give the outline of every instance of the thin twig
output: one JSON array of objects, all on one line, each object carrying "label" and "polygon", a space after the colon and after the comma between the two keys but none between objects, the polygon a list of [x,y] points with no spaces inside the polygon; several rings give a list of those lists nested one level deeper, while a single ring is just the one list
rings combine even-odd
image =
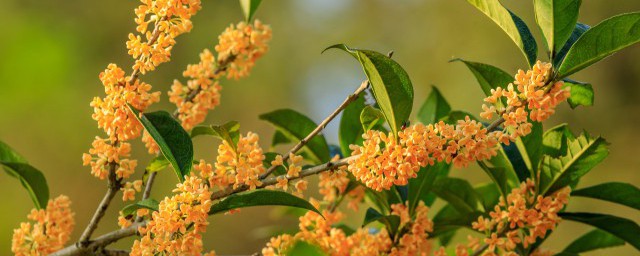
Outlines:
[{"label": "thin twig", "polygon": [[100,221],[104,216],[109,205],[112,200],[117,192],[120,188],[120,181],[117,179],[115,171],[117,164],[112,162],[109,167],[108,189],[104,197],[100,203],[88,225],[87,225],[78,242],[82,246],[87,244],[92,234],[97,227]]},{"label": "thin twig", "polygon": [[[288,153],[283,156],[283,161],[287,161],[289,159],[290,155],[295,153],[308,143],[308,142],[325,128],[327,124],[333,120],[340,112],[346,108],[349,104],[357,99],[360,93],[364,91],[369,85],[369,81],[365,79],[361,84],[354,92],[354,93],[350,95],[328,116],[311,132],[304,138],[297,143]],[[274,171],[278,167],[274,165],[269,168],[265,173],[260,176],[260,179],[264,179]]]},{"label": "thin twig", "polygon": [[135,235],[137,232],[139,227],[146,225],[147,222],[143,222],[139,223],[135,223],[130,226],[126,228],[117,230],[98,237],[90,241],[90,243],[85,247],[80,247],[76,244],[67,247],[54,253],[50,254],[50,256],[75,255],[83,255],[104,247],[121,239]]}]

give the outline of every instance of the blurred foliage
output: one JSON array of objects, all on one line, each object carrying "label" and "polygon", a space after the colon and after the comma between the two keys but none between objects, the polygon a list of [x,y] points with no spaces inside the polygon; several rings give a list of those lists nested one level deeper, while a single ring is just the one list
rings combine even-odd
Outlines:
[{"label": "blurred foliage", "polygon": [[[363,78],[360,68],[350,57],[335,52],[319,53],[327,46],[338,43],[384,52],[395,50],[394,59],[403,65],[411,77],[415,88],[415,104],[421,104],[435,83],[453,108],[477,112],[484,96],[472,75],[463,65],[447,63],[456,57],[493,64],[511,73],[526,66],[518,50],[497,27],[464,1],[428,0],[289,0],[264,2],[254,16],[273,27],[274,35],[270,52],[259,61],[251,77],[238,81],[225,81],[222,85],[222,104],[209,115],[206,123],[218,124],[231,120],[238,120],[246,131],[251,130],[261,134],[265,148],[274,128],[259,120],[257,115],[280,108],[293,108],[307,114],[317,122],[325,116],[359,85]],[[107,184],[90,176],[89,169],[81,166],[81,154],[87,151],[94,136],[101,133],[90,116],[92,112],[89,103],[92,97],[103,94],[97,75],[111,62],[124,66],[133,64],[125,49],[126,35],[135,28],[133,10],[137,2],[124,0],[98,1],[0,0],[0,14],[6,21],[0,45],[0,139],[9,144],[45,173],[52,195],[65,194],[72,198],[77,224],[74,237],[78,236],[93,212]],[[596,95],[594,106],[573,111],[565,104],[552,119],[545,124],[547,128],[566,121],[576,130],[588,129],[591,133],[604,136],[611,144],[611,156],[580,182],[585,186],[616,180],[640,184],[640,158],[634,157],[640,137],[636,132],[640,110],[640,71],[640,47],[635,46],[600,63],[574,78],[592,83]],[[241,21],[244,15],[237,1],[205,1],[202,10],[193,20],[195,26],[191,33],[179,37],[170,61],[143,78],[157,90],[168,91],[173,79],[179,78],[187,64],[197,62],[200,50],[215,46],[217,36],[229,23]],[[284,231],[296,226],[295,217],[270,214],[262,208],[244,209],[239,214],[214,216],[205,240],[206,247],[222,254],[250,254],[260,249],[274,230]],[[27,193],[17,193],[21,184],[4,177],[0,181],[0,194],[5,195],[0,224],[0,254],[9,254],[11,232],[33,207]],[[640,8],[640,1],[621,1],[590,0],[583,3],[579,22],[591,25],[613,15]],[[570,211],[585,211],[597,207],[602,211],[640,221],[632,209],[594,200],[577,200],[569,205]],[[564,222],[545,245],[559,251],[570,241],[589,230],[586,226]],[[531,1],[502,1],[532,27],[534,23]],[[175,185],[174,175],[167,172],[160,175],[152,197],[162,199]],[[218,141],[198,140],[194,144],[196,158],[214,159]],[[469,177],[472,183],[489,180],[478,167],[453,169],[452,175]],[[96,233],[102,233],[116,228],[116,210],[125,204],[117,201]],[[143,167],[151,158],[141,143],[134,143],[134,152]],[[337,123],[332,123],[324,134],[332,145],[337,142]],[[635,252],[629,245],[606,251],[607,254],[626,255]],[[162,102],[151,108],[173,111],[164,92]],[[352,224],[362,221],[364,210],[352,216]],[[532,32],[540,40],[541,32],[534,28]],[[453,240],[465,237],[462,232]],[[128,240],[116,245],[127,246]],[[142,166],[136,175],[142,175]]]}]

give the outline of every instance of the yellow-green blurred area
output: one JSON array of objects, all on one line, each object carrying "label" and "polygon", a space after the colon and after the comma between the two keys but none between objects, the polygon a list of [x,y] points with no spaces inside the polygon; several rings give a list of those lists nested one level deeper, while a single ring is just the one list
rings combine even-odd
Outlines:
[{"label": "yellow-green blurred area", "polygon": [[[319,54],[325,47],[337,43],[384,52],[395,51],[394,57],[408,72],[415,88],[414,110],[418,108],[435,84],[454,108],[478,114],[481,110],[483,94],[474,77],[461,63],[448,63],[454,57],[492,64],[512,73],[527,66],[523,56],[507,36],[489,19],[463,0],[281,0],[263,2],[255,17],[272,26],[273,36],[268,54],[260,59],[250,77],[236,81],[222,80],[222,104],[208,115],[206,124],[218,124],[231,120],[240,121],[242,132],[253,131],[260,134],[262,146],[268,147],[273,131],[270,125],[258,119],[259,114],[281,108],[294,108],[319,122],[359,85],[364,76],[357,62],[345,53],[334,51]],[[105,136],[92,118],[89,103],[94,96],[104,97],[104,91],[97,75],[111,62],[128,70],[132,63],[125,47],[126,35],[135,30],[133,10],[139,2],[130,0],[80,1],[4,0],[0,4],[0,16],[3,20],[0,42],[0,139],[12,146],[45,174],[53,197],[64,194],[72,198],[77,224],[72,240],[78,238],[106,190],[106,183],[91,176],[89,168],[82,166],[81,155],[88,151],[94,136]],[[580,187],[611,181],[621,181],[640,186],[639,128],[640,120],[640,46],[635,45],[575,75],[573,79],[592,83],[595,91],[595,106],[571,110],[566,103],[561,105],[553,118],[545,123],[545,129],[566,121],[575,133],[584,130],[605,137],[610,143],[610,156],[583,178]],[[174,111],[165,94],[174,79],[186,80],[180,76],[187,64],[199,62],[198,54],[205,48],[212,49],[220,32],[227,26],[243,19],[238,1],[203,0],[202,9],[193,19],[194,30],[177,38],[170,62],[143,76],[143,80],[163,92],[161,103],[153,105],[150,110]],[[257,207],[245,209],[234,215],[214,216],[204,238],[206,249],[214,249],[220,254],[249,254],[259,251],[274,232],[297,229],[297,217],[284,214],[282,208]],[[18,181],[3,173],[0,177],[1,212],[0,225],[0,255],[10,254],[11,235],[34,205]],[[613,15],[640,10],[640,1],[612,0],[583,0],[579,21],[592,26]],[[640,222],[639,212],[621,206],[585,198],[573,198],[568,209],[572,211],[595,211],[618,215]],[[592,227],[564,221],[542,247],[558,251]],[[502,0],[505,4],[526,21],[537,38],[541,56],[546,56],[540,32],[536,26],[531,1]],[[177,180],[169,169],[159,175],[152,197],[159,200],[169,195]],[[195,140],[196,159],[215,160],[218,140],[202,137]],[[97,229],[96,236],[117,229],[116,216],[124,204],[118,197]],[[466,169],[454,169],[451,175],[468,178],[472,183],[487,182],[489,178],[474,165]],[[135,140],[133,157],[140,161],[136,176],[141,176],[143,168],[152,156],[148,155],[141,142]],[[637,251],[628,246],[594,252],[587,255],[638,255]],[[337,144],[337,126],[335,121],[324,133],[330,143]],[[364,216],[362,212],[350,214],[347,224],[358,228]],[[111,247],[127,249],[132,240],[125,240]],[[465,241],[465,232],[456,237],[456,241]],[[287,147],[276,149],[283,153]]]}]

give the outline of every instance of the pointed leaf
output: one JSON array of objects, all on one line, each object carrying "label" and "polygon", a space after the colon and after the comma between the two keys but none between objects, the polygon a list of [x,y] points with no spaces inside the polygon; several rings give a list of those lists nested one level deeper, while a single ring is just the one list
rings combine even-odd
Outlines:
[{"label": "pointed leaf", "polygon": [[581,0],[534,0],[534,4],[536,20],[544,35],[549,52],[554,56],[557,51],[561,49],[569,38],[577,22]]},{"label": "pointed leaf", "polygon": [[368,208],[362,225],[363,227],[370,223],[377,221],[384,224],[391,236],[396,233],[400,224],[400,217],[397,215],[383,215],[374,209],[372,208]]},{"label": "pointed leaf", "polygon": [[46,208],[49,198],[49,190],[46,179],[40,171],[27,163],[9,162],[0,162],[0,163],[10,175],[19,179],[22,185],[28,192],[33,202],[37,209],[42,209]]},{"label": "pointed leaf", "polygon": [[432,190],[437,196],[448,202],[459,212],[464,213],[469,213],[478,209],[479,197],[471,185],[465,180],[457,178],[445,177],[438,177],[434,182]]},{"label": "pointed leaf", "polygon": [[438,122],[442,118],[447,116],[451,110],[451,108],[449,104],[436,87],[432,85],[432,90],[428,97],[420,109],[417,117],[418,121],[424,124],[430,124]]},{"label": "pointed leaf", "polygon": [[498,204],[501,193],[498,187],[495,183],[486,183],[477,186],[474,188],[477,194],[480,198],[484,209],[486,213],[494,210],[494,206]]},{"label": "pointed leaf", "polygon": [[[313,131],[317,126],[310,118],[296,111],[289,109],[282,109],[260,115],[259,118],[268,122],[275,126],[275,128],[292,141],[300,141]],[[316,164],[327,162],[330,160],[329,149],[327,142],[322,134],[318,134],[306,143],[302,150],[309,154],[310,161]]]},{"label": "pointed leaf", "polygon": [[568,140],[567,134],[570,133],[567,124],[562,124],[557,126],[546,131],[543,135],[542,150],[544,155],[556,158],[560,157],[567,152],[567,138]]},{"label": "pointed leaf", "polygon": [[530,65],[532,65],[536,62],[537,46],[535,40],[526,24],[517,16],[506,8],[497,0],[466,0],[494,21],[498,26],[502,28],[505,32],[521,50]]},{"label": "pointed leaf", "polygon": [[209,212],[210,215],[228,211],[234,209],[256,206],[267,206],[272,205],[283,206],[287,206],[310,210],[315,212],[321,214],[316,208],[307,201],[303,199],[282,191],[260,189],[238,194],[234,194],[224,199],[218,203],[212,206]]},{"label": "pointed leaf", "polygon": [[261,0],[240,0],[240,4],[242,8],[244,16],[245,16],[245,21],[247,22],[251,21],[257,9],[261,2]]},{"label": "pointed leaf", "polygon": [[159,202],[154,199],[144,199],[132,204],[130,204],[124,207],[121,211],[123,216],[129,216],[135,214],[138,209],[142,209],[144,208],[148,209],[152,211],[158,211],[159,207]]},{"label": "pointed leaf", "polygon": [[607,57],[624,48],[634,44],[640,41],[640,12],[636,12],[614,16],[591,28],[582,35],[569,50],[564,60],[558,69],[557,79],[561,79],[587,67],[594,63]]},{"label": "pointed leaf", "polygon": [[191,139],[189,135],[175,119],[167,111],[160,111],[143,114],[129,104],[130,109],[159,147],[161,152],[164,156],[171,164],[180,181],[184,181],[184,176],[189,174],[192,168],[193,154],[193,147]]},{"label": "pointed leaf", "polygon": [[369,50],[364,50],[352,49],[343,44],[337,44],[329,47],[325,50],[334,48],[344,50],[354,57],[360,62],[369,81],[378,106],[383,113],[394,135],[396,135],[404,122],[408,120],[412,109],[413,99],[413,87],[406,71],[396,62],[384,54]]},{"label": "pointed leaf", "polygon": [[628,183],[614,182],[610,182],[608,183],[604,183],[590,187],[579,189],[571,192],[571,196],[579,196],[599,199],[603,200],[628,206],[638,210],[640,210],[640,189]]},{"label": "pointed leaf", "polygon": [[608,247],[621,246],[625,244],[625,241],[607,232],[603,231],[599,229],[594,229],[575,240],[564,249],[561,253],[577,254],[589,251],[606,248]]},{"label": "pointed leaf", "polygon": [[434,165],[421,168],[419,172],[417,173],[417,177],[409,180],[408,188],[409,187],[408,195],[409,207],[409,211],[413,217],[415,209],[420,201],[425,201],[425,205],[431,205],[432,201],[435,197],[431,190],[431,189],[436,178],[442,176],[446,176],[448,173],[451,165],[444,162],[439,162]]},{"label": "pointed leaf", "polygon": [[609,233],[627,242],[637,249],[640,250],[640,232],[640,226],[636,223],[628,219],[605,214],[589,213],[579,213],[561,212],[557,215],[564,219],[584,223],[596,227]]},{"label": "pointed leaf", "polygon": [[292,142],[288,137],[278,130],[277,129],[274,133],[272,140],[271,147],[274,147],[278,145],[292,143]]},{"label": "pointed leaf", "polygon": [[553,65],[554,67],[558,67],[562,62],[567,53],[573,45],[586,31],[590,29],[590,26],[578,22],[574,28],[569,38],[562,48],[556,53],[553,59]]},{"label": "pointed leaf", "polygon": [[538,165],[542,156],[542,150],[540,146],[542,144],[543,136],[543,128],[540,122],[529,121],[532,124],[531,131],[528,135],[521,137],[516,140],[516,146],[522,157],[528,171],[529,177],[533,176],[534,170],[538,170]]},{"label": "pointed leaf", "polygon": [[14,150],[8,145],[1,141],[0,142],[0,162],[4,162],[23,163],[27,163],[26,159]]},{"label": "pointed leaf", "polygon": [[362,111],[360,115],[360,121],[362,125],[363,131],[366,132],[374,128],[375,126],[382,125],[384,121],[384,114],[379,110],[371,106],[367,105]]},{"label": "pointed leaf", "polygon": [[194,127],[191,132],[191,138],[203,135],[208,135],[216,137],[222,140],[227,142],[235,151],[236,149],[240,134],[239,131],[240,127],[239,123],[235,121],[231,121],[219,126],[213,125],[202,125]]},{"label": "pointed leaf", "polygon": [[[491,90],[499,87],[503,88],[507,88],[508,84],[514,82],[514,77],[510,74],[497,67],[487,64],[475,62],[468,61],[458,58],[450,61],[450,62],[457,61],[463,62],[473,74],[479,83],[482,90],[486,96],[491,96]],[[503,107],[507,106],[505,98],[495,104],[498,107]]]},{"label": "pointed leaf", "polygon": [[571,91],[571,95],[567,101],[571,108],[574,109],[578,106],[592,106],[594,101],[594,92],[591,84],[574,81],[566,79],[564,81],[564,88],[569,87]]},{"label": "pointed leaf", "polygon": [[358,145],[362,140],[363,129],[360,120],[360,116],[362,111],[365,107],[365,103],[364,94],[360,94],[357,99],[352,102],[343,110],[342,115],[340,122],[339,129],[339,135],[340,146],[342,154],[346,156],[351,155],[351,151],[348,147],[353,144]]}]

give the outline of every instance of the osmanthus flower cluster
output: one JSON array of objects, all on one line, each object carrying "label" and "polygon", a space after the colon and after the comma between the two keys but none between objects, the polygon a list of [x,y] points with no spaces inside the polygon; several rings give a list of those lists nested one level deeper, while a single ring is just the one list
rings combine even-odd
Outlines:
[{"label": "osmanthus flower cluster", "polygon": [[539,62],[528,72],[520,70],[516,76],[515,85],[509,84],[507,89],[498,88],[484,101],[495,104],[504,96],[509,106],[505,109],[497,109],[483,105],[482,117],[489,119],[496,113],[501,113],[504,123],[504,129],[496,131],[489,131],[481,123],[466,117],[453,125],[442,122],[425,125],[419,123],[399,131],[397,137],[392,134],[371,130],[363,135],[364,141],[362,146],[352,145],[352,155],[359,155],[349,163],[348,170],[368,187],[378,191],[387,190],[394,185],[406,185],[409,179],[416,177],[420,168],[442,161],[451,162],[457,167],[465,167],[472,162],[488,159],[496,155],[501,143],[507,144],[530,133],[532,124],[528,122],[528,118],[535,121],[543,121],[553,113],[556,106],[570,96],[569,89],[564,89],[561,81],[550,86],[546,85],[551,75],[551,64]]},{"label": "osmanthus flower cluster", "polygon": [[[139,228],[141,238],[135,241],[131,249],[130,255],[201,255],[203,248],[202,235],[209,223],[207,219],[212,203],[210,198],[212,193],[201,177],[192,174],[186,178],[184,182],[177,185],[176,189],[172,190],[175,194],[171,197],[166,198],[160,202],[158,210],[153,212],[149,221],[146,225]],[[208,255],[215,255],[211,253]]]},{"label": "osmanthus flower cluster", "polygon": [[54,199],[49,201],[46,208],[40,210],[32,209],[31,213],[27,216],[32,222],[24,222],[20,224],[20,228],[14,230],[11,250],[16,256],[39,255],[47,255],[61,249],[69,239],[75,225],[74,214],[70,209],[71,202],[67,196],[61,195]]},{"label": "osmanthus flower cluster", "polygon": [[224,76],[236,79],[247,76],[257,60],[267,52],[268,48],[267,44],[271,37],[271,29],[257,20],[252,24],[241,22],[227,28],[219,37],[219,43],[214,47],[218,55],[217,60],[210,50],[206,49],[200,54],[200,63],[188,65],[182,76],[189,78],[186,85],[175,79],[168,96],[169,100],[177,106],[177,113],[182,125],[185,130],[190,130],[196,125],[203,122],[208,112],[220,104],[220,95],[221,87],[218,80]]},{"label": "osmanthus flower cluster", "polygon": [[501,197],[499,202],[490,214],[490,218],[479,217],[477,221],[472,224],[473,228],[481,232],[485,232],[488,236],[483,240],[488,246],[485,255],[495,255],[499,251],[516,255],[513,251],[518,244],[522,244],[525,248],[536,242],[536,239],[543,238],[553,230],[561,220],[558,214],[568,202],[571,189],[568,187],[563,188],[548,196],[537,195],[535,191],[535,185],[533,181],[529,180],[521,184],[519,188],[515,188],[505,199]]}]

